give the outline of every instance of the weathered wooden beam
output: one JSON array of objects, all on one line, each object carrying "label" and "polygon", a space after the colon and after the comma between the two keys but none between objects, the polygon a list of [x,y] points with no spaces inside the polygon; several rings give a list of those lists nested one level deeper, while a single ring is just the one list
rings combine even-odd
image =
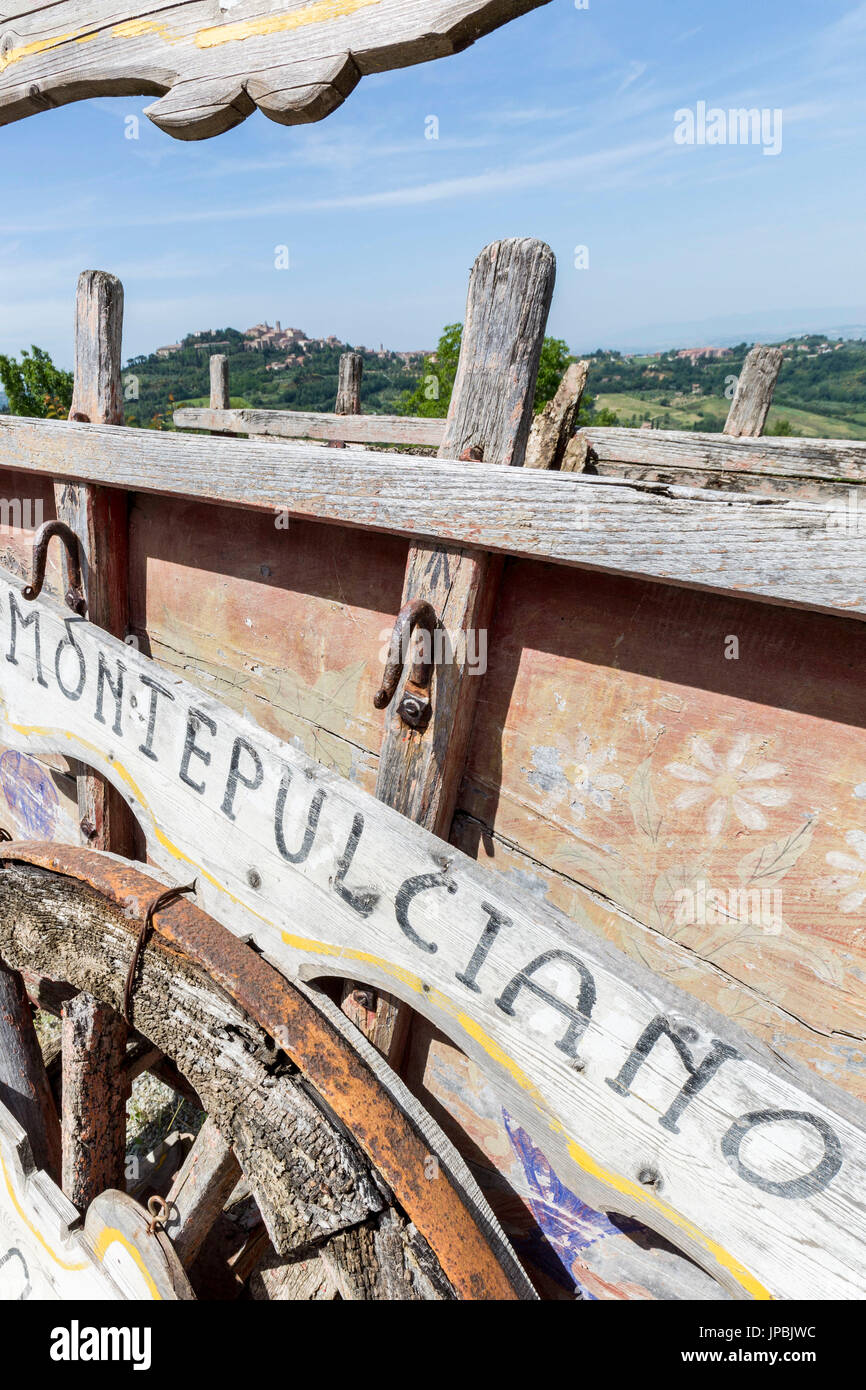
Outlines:
[{"label": "weathered wooden beam", "polygon": [[[555,259],[546,244],[525,238],[491,244],[478,256],[471,275],[460,357],[439,457],[466,457],[461,476],[470,495],[476,477],[477,459],[484,458],[486,474],[495,485],[506,477],[505,469],[521,467],[531,424],[538,364],[555,277]],[[408,729],[397,713],[402,683],[387,712],[376,786],[376,797],[447,840],[480,681],[480,663],[474,658],[486,637],[498,582],[499,564],[480,550],[417,543],[409,551],[401,605],[418,598],[431,604],[449,638],[447,658],[436,664],[432,692],[433,718],[424,732]],[[422,478],[427,470],[424,464],[415,470]]]},{"label": "weathered wooden beam", "polygon": [[292,0],[246,6],[238,17],[228,2],[218,8],[209,0],[181,0],[162,8],[157,22],[149,5],[98,0],[84,14],[78,0],[27,0],[16,9],[0,65],[0,125],[70,102],[109,95],[155,94],[161,97],[145,113],[161,129],[181,140],[205,139],[234,127],[258,108],[272,120],[288,125],[320,120],[338,107],[364,76],[457,53],[498,26],[543,4],[547,0],[426,0],[422,7],[414,0]]},{"label": "weathered wooden beam", "polygon": [[205,1122],[172,1185],[166,1199],[170,1212],[164,1226],[184,1266],[188,1268],[192,1265],[208,1233],[222,1211],[233,1189],[241,1178],[241,1169],[230,1145],[226,1142],[213,1120],[209,1118]]},{"label": "weathered wooden beam", "polygon": [[[588,476],[463,463],[347,449],[334,454],[313,446],[205,439],[168,433],[71,425],[46,420],[0,417],[0,465],[187,497],[272,512],[282,509],[299,516],[539,559],[854,616],[866,613],[866,557],[855,527],[845,526],[838,496],[826,503]],[[710,447],[736,458],[739,451],[762,451],[791,441],[724,439]],[[622,431],[648,440],[654,432]],[[794,441],[809,449],[812,441]]]},{"label": "weathered wooden beam", "polygon": [[127,1033],[125,1021],[110,1007],[102,1004],[83,991],[64,1003],[62,1013],[62,1189],[71,1202],[83,1213],[98,1194],[108,1188],[125,1189],[126,1103],[128,1092],[123,1068]]},{"label": "weathered wooden beam", "polygon": [[534,419],[526,452],[525,467],[543,469],[561,469],[568,444],[571,439],[588,375],[588,362],[581,361],[569,365],[553,398]]},{"label": "weathered wooden beam", "polygon": [[735,437],[722,433],[703,433],[687,431],[643,431],[630,428],[590,426],[579,434],[588,441],[591,464],[608,473],[623,465],[673,474],[712,475],[718,480],[720,474],[746,482],[759,481],[763,478],[789,481],[852,485],[866,483],[866,442],[857,441],[763,436],[759,438]]},{"label": "weathered wooden beam", "polygon": [[[125,1147],[125,1089],[121,1072],[126,1043],[127,1025],[113,1011],[84,994],[63,1004],[63,1079],[64,1095],[62,1184],[64,1192],[82,1212],[105,1187],[123,1187]],[[124,636],[128,621],[128,497],[123,490],[56,481],[55,497],[58,514],[79,536],[89,619],[116,636]],[[123,424],[122,361],[123,286],[117,278],[103,271],[84,271],[79,278],[76,297],[74,354],[74,385],[70,421],[117,426]],[[82,768],[77,778],[81,833],[89,845],[127,855],[134,853],[134,824],[129,809],[116,789],[97,772]]]},{"label": "weathered wooden beam", "polygon": [[724,434],[736,437],[758,437],[762,434],[772,402],[779,373],[784,360],[784,349],[758,345],[751,349],[745,360],[725,426]]},{"label": "weathered wooden beam", "polygon": [[56,1108],[34,1024],[31,1006],[21,974],[7,967],[0,958],[0,1101],[26,1131],[37,1167],[44,1170],[54,1181],[59,1180],[61,1164],[60,1125]]},{"label": "weathered wooden beam", "polygon": [[410,1029],[412,1011],[410,1007],[388,992],[363,985],[356,981],[343,981],[341,1007],[345,1014],[396,1071],[400,1069]]},{"label": "weathered wooden beam", "polygon": [[420,417],[354,414],[349,421],[336,413],[294,412],[257,409],[229,409],[216,414],[214,409],[184,407],[174,411],[174,424],[180,429],[208,429],[218,432],[242,435],[292,439],[343,440],[347,443],[371,443],[416,445],[438,447],[444,435],[445,420]]},{"label": "weathered wooden beam", "polygon": [[[447,659],[436,665],[432,694],[433,717],[424,731],[407,728],[397,711],[404,684],[399,685],[386,717],[376,785],[377,798],[447,840],[465,758],[480,681],[478,665],[472,658],[486,640],[502,562],[479,551],[418,544],[409,550],[401,607],[414,598],[430,602],[449,637]],[[460,358],[439,455],[472,454],[494,465],[521,466],[530,424],[537,372],[555,276],[555,260],[548,246],[530,239],[495,243],[480,254],[471,273]],[[396,1067],[406,1031],[405,1008],[388,995],[378,999],[369,1025],[362,1009],[346,1010]],[[467,456],[466,471],[476,466]]]},{"label": "weathered wooden beam", "polygon": [[[124,490],[83,485],[58,478],[54,489],[58,517],[69,525],[79,538],[89,619],[120,638],[126,634],[128,619],[128,501]],[[69,420],[94,424],[123,425],[122,356],[123,287],[117,278],[103,271],[84,271],[79,277],[75,307],[74,386]],[[79,813],[83,837],[91,846],[129,855],[134,851],[133,821],[118,794],[98,774],[82,771],[78,777]]]}]

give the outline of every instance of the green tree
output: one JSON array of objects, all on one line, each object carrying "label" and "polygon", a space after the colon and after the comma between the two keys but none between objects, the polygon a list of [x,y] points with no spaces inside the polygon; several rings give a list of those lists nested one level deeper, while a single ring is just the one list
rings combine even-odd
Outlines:
[{"label": "green tree", "polygon": [[73,374],[55,367],[48,353],[33,344],[30,352],[22,350],[20,363],[14,357],[0,356],[0,375],[8,400],[10,413],[14,415],[47,418],[63,418],[67,416],[71,405],[73,386]]},{"label": "green tree", "polygon": [[770,428],[766,433],[772,436],[794,436],[794,431],[788,419],[778,419]]},{"label": "green tree", "polygon": [[541,351],[534,403],[536,414],[555,395],[567,366],[573,361],[565,341],[545,336]]},{"label": "green tree", "polygon": [[446,326],[439,340],[435,355],[425,359],[423,376],[413,391],[404,393],[399,402],[400,414],[429,418],[446,416],[458,365],[463,324],[455,323]]},{"label": "green tree", "polygon": [[[439,340],[435,355],[425,359],[424,374],[413,391],[404,393],[399,402],[399,414],[424,417],[446,417],[458,365],[462,335],[462,323],[447,325]],[[537,413],[555,394],[566,368],[573,359],[564,340],[545,337],[541,350],[534,404]]]}]

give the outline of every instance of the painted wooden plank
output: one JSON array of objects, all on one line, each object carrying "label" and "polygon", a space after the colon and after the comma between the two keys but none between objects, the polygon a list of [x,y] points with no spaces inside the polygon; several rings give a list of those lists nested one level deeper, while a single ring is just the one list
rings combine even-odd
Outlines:
[{"label": "painted wooden plank", "polygon": [[314,439],[352,443],[375,443],[416,445],[438,447],[444,437],[445,420],[406,416],[367,415],[351,412],[352,418],[347,421],[341,413],[294,412],[257,409],[225,409],[186,407],[174,411],[173,422],[179,429],[208,429],[230,434],[293,439]]},{"label": "painted wooden plank", "polygon": [[319,120],[336,108],[365,75],[446,56],[466,47],[482,35],[547,0],[375,0],[242,0],[218,9],[206,0],[180,0],[155,11],[132,0],[34,0],[4,23],[0,75],[0,125],[58,105],[99,95],[160,94],[146,113],[159,127],[180,139],[203,139],[234,127],[257,108],[282,125]]},{"label": "painted wooden plank", "polygon": [[[102,1194],[91,1207],[83,1224],[79,1213],[45,1172],[36,1168],[27,1135],[5,1106],[0,1102],[0,1299],[5,1301],[68,1300],[108,1301],[189,1298],[179,1260],[146,1233],[147,1214],[119,1192]],[[123,1201],[123,1230],[119,1229],[119,1204]],[[134,1210],[135,1228],[129,1225]]]},{"label": "painted wooden plank", "polygon": [[419,1017],[413,1030],[413,1047],[406,1078],[421,1102],[434,1113],[458,1146],[471,1153],[486,1193],[534,1285],[543,1299],[720,1301],[731,1297],[712,1277],[638,1221],[619,1215],[614,1219],[585,1205],[561,1178],[542,1150],[510,1115],[481,1067],[463,1054],[427,1020]]},{"label": "painted wooden plank", "polygon": [[[459,462],[348,450],[327,453],[312,446],[218,440],[120,428],[85,427],[44,420],[0,418],[0,467],[23,468],[138,490],[178,494],[270,512],[278,519],[298,515],[518,555],[529,555],[580,567],[648,577],[685,586],[739,593],[776,602],[858,616],[866,612],[866,568],[861,540],[839,506],[631,482],[478,464],[469,470]],[[762,449],[774,441],[741,441]]]},{"label": "painted wooden plank", "polygon": [[776,384],[784,359],[784,349],[758,345],[751,349],[746,358],[738,380],[735,393],[724,429],[725,434],[738,437],[757,437],[762,434],[773,398]]},{"label": "painted wooden plank", "polygon": [[359,967],[373,984],[408,999],[487,1071],[511,1114],[573,1190],[598,1209],[634,1215],[666,1236],[741,1297],[863,1298],[866,1236],[866,1124],[863,1107],[762,1047],[719,1015],[632,963],[594,935],[582,907],[569,919],[533,895],[478,867],[456,850],[185,683],[160,671],[134,650],[45,599],[28,606],[13,583],[0,579],[0,670],[6,723],[29,747],[86,757],[121,789],[145,829],[152,860],[186,880],[195,875],[199,905],[232,929],[252,936],[278,967],[295,976],[347,975]]}]

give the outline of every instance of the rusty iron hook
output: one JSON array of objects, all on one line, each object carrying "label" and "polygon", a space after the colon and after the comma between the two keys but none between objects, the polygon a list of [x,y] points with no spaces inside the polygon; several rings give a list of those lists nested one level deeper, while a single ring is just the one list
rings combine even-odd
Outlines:
[{"label": "rusty iron hook", "polygon": [[128,1025],[132,1026],[131,1016],[135,976],[141,955],[154,929],[154,914],[177,901],[184,895],[196,892],[197,880],[189,884],[166,889],[153,900],[148,907],[134,947],[125,982],[122,1014]]},{"label": "rusty iron hook", "polygon": [[44,584],[48,547],[52,537],[57,536],[62,542],[67,554],[69,578],[69,586],[65,595],[65,601],[68,607],[79,616],[85,616],[87,606],[82,581],[79,539],[67,524],[59,520],[51,520],[44,523],[37,532],[34,541],[32,563],[32,582],[23,589],[23,597],[31,602],[38,597]]},{"label": "rusty iron hook", "polygon": [[382,684],[374,699],[375,708],[384,709],[392,700],[397,689],[409,651],[409,645],[415,629],[419,627],[428,632],[430,641],[429,660],[424,653],[413,662],[398,711],[401,718],[410,728],[424,729],[431,716],[430,687],[433,669],[432,649],[433,635],[438,626],[438,618],[432,605],[422,599],[413,599],[406,603],[396,618],[390,641]]}]

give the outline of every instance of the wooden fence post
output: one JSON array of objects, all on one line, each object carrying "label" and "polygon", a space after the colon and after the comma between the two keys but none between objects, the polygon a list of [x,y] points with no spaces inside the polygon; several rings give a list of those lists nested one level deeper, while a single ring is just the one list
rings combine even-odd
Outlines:
[{"label": "wooden fence post", "polygon": [[348,352],[340,355],[338,389],[335,407],[335,414],[350,415],[361,414],[361,387],[363,368],[363,358],[359,352]]},{"label": "wooden fence post", "polygon": [[745,360],[723,432],[728,435],[739,437],[757,437],[761,435],[772,403],[777,380],[784,358],[784,349],[760,346],[752,347]]},{"label": "wooden fence post", "polygon": [[0,959],[0,1099],[27,1133],[37,1167],[46,1171],[55,1182],[60,1181],[61,1163],[60,1124],[33,1021],[31,1006],[23,980],[19,972],[11,970]]},{"label": "wooden fence post", "polygon": [[[210,385],[209,406],[212,410],[228,410],[230,406],[230,392],[228,358],[223,354],[213,354],[209,360],[209,381]],[[233,437],[228,431],[210,431],[213,435]]]},{"label": "wooden fence post", "polygon": [[[341,355],[339,365],[338,388],[335,407],[335,413],[339,415],[361,415],[361,385],[363,366],[362,354],[355,352],[348,352]],[[346,448],[345,441],[330,441],[329,448]]]},{"label": "wooden fence post", "polygon": [[[506,466],[522,466],[532,420],[538,366],[555,279],[555,259],[549,247],[533,239],[511,239],[489,245],[477,258],[471,274],[459,363],[439,457],[465,459],[469,469],[474,459]],[[376,788],[376,797],[443,838],[448,839],[483,669],[469,661],[470,638],[489,628],[502,562],[483,551],[446,546],[419,545],[410,547],[401,604],[418,597],[431,603],[450,638],[449,659],[435,666],[432,721],[423,734],[405,728],[396,712],[402,688],[398,690],[387,713]],[[344,1010],[397,1067],[403,1007],[388,995],[350,988],[343,1004]]]},{"label": "wooden fence post", "polygon": [[[127,1028],[114,1010],[83,994],[64,1006],[63,1041],[63,1075],[71,1079],[64,1100],[62,1169],[64,1192],[82,1210],[104,1187],[124,1187],[126,1090],[122,1080]],[[128,623],[128,498],[122,490],[72,483],[55,483],[57,516],[72,527],[80,541],[89,620],[123,639]],[[76,297],[74,383],[70,420],[104,424],[123,424],[121,365],[123,286],[117,278],[103,271],[84,271],[79,278]],[[89,846],[132,857],[135,849],[134,821],[120,794],[98,773],[81,770],[77,778],[80,827]]]}]

